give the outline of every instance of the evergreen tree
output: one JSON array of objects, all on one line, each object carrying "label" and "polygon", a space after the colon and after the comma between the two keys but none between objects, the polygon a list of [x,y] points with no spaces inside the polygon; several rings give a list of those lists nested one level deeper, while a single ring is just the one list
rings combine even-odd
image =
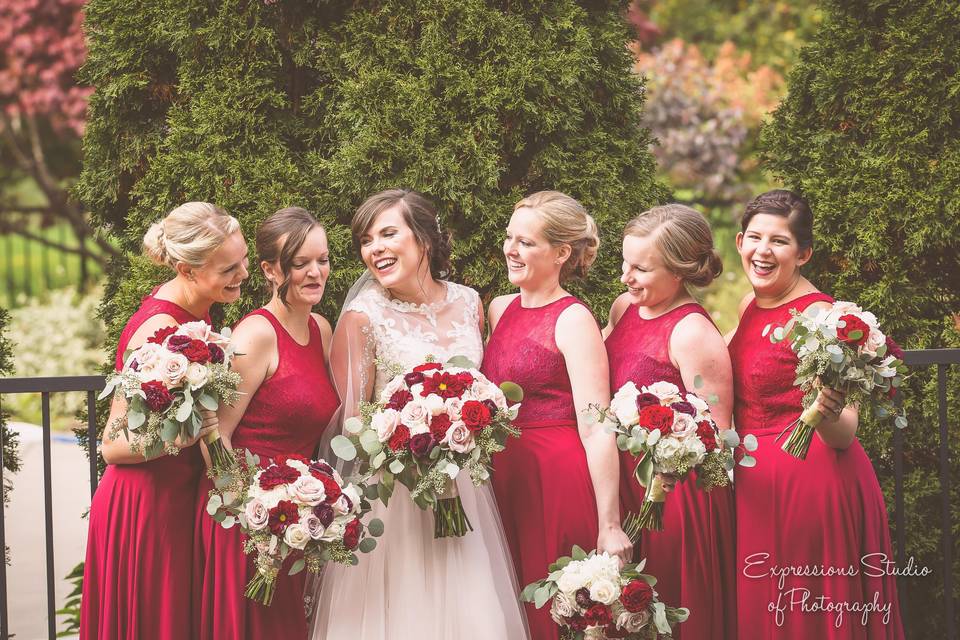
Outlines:
[{"label": "evergreen tree", "polygon": [[[960,347],[960,71],[960,5],[933,0],[835,1],[823,2],[824,24],[809,46],[805,47],[789,79],[789,95],[762,136],[771,169],[810,200],[817,218],[815,251],[809,275],[819,287],[839,299],[854,300],[877,313],[884,330],[912,349]],[[918,369],[904,391],[910,424],[905,433],[906,553],[935,570],[932,577],[900,580],[901,598],[908,610],[910,638],[942,637],[942,560],[938,447],[939,438],[935,371]],[[876,466],[893,519],[894,496],[892,426],[863,420],[858,435]],[[948,375],[949,403],[952,529],[960,522],[960,434],[957,402],[960,373],[954,366]],[[953,535],[953,575],[960,575],[960,549]]]},{"label": "evergreen tree", "polygon": [[[4,499],[0,504],[0,509],[4,508],[9,501],[10,492],[13,487],[9,476],[20,469],[21,464],[18,452],[18,436],[7,425],[8,414],[0,404],[0,441],[2,441],[2,468],[5,473],[2,488]],[[6,335],[6,327],[9,320],[9,315],[6,309],[0,307],[0,376],[13,376],[12,346]],[[9,563],[9,548],[5,548],[4,553],[4,558],[0,560]]]}]

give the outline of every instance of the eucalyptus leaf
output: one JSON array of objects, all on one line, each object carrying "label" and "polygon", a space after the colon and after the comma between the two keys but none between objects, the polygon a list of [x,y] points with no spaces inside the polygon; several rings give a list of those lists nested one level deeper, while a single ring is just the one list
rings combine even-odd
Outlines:
[{"label": "eucalyptus leaf", "polygon": [[696,374],[694,380],[694,389],[698,389],[702,388],[703,384],[704,384],[702,376],[700,374]]},{"label": "eucalyptus leaf", "polygon": [[379,440],[376,431],[370,430],[365,430],[360,433],[359,440],[361,446],[367,454],[374,455],[381,451],[383,447]]},{"label": "eucalyptus leaf", "polygon": [[127,413],[127,428],[134,431],[144,424],[146,418],[145,414],[131,409]]},{"label": "eucalyptus leaf", "polygon": [[518,385],[509,381],[504,381],[499,386],[499,387],[508,401],[512,403],[517,403],[522,402],[524,395],[522,388]]},{"label": "eucalyptus leaf", "polygon": [[344,430],[352,434],[356,434],[360,433],[363,429],[363,423],[361,419],[357,416],[353,416],[344,421]]},{"label": "eucalyptus leaf", "polygon": [[175,415],[176,421],[183,423],[187,421],[193,411],[193,402],[187,395],[184,400],[177,409]]},{"label": "eucalyptus leaf", "polygon": [[335,454],[341,459],[346,461],[350,461],[356,458],[357,452],[355,445],[346,437],[342,435],[336,435],[331,441],[331,448]]},{"label": "eucalyptus leaf", "polygon": [[547,601],[549,600],[550,596],[550,591],[548,585],[543,585],[536,589],[534,596],[534,604],[537,609],[542,608]]},{"label": "eucalyptus leaf", "polygon": [[386,451],[382,450],[374,456],[371,460],[371,467],[376,470],[382,466],[386,460],[387,456]]},{"label": "eucalyptus leaf", "polygon": [[746,434],[743,439],[744,448],[748,451],[755,451],[758,447],[758,440],[754,434]]},{"label": "eucalyptus leaf", "polygon": [[581,561],[587,559],[587,554],[582,548],[577,545],[573,545],[571,556],[573,560],[577,561]]},{"label": "eucalyptus leaf", "polygon": [[222,521],[221,526],[226,529],[230,529],[236,524],[237,520],[234,515],[226,515]]},{"label": "eucalyptus leaf", "polygon": [[391,473],[396,474],[400,474],[404,470],[405,466],[402,461],[398,460],[399,459],[394,459],[389,465],[389,469]]},{"label": "eucalyptus leaf", "polygon": [[465,369],[477,369],[476,364],[472,362],[469,358],[461,355],[457,355],[450,358],[446,363],[448,365]]},{"label": "eucalyptus leaf", "polygon": [[376,537],[380,537],[384,533],[385,527],[383,521],[377,518],[373,518],[368,524],[367,529],[370,535]]},{"label": "eucalyptus leaf", "polygon": [[756,466],[756,460],[753,456],[745,455],[740,462],[740,466],[744,467],[749,468]]},{"label": "eucalyptus leaf", "polygon": [[200,395],[198,399],[198,403],[205,409],[212,411],[216,411],[219,406],[218,399],[209,393],[205,392]]},{"label": "eucalyptus leaf", "polygon": [[360,552],[364,553],[368,553],[374,550],[377,546],[377,539],[370,537],[365,537],[360,543],[358,548]]},{"label": "eucalyptus leaf", "polygon": [[177,437],[179,433],[179,425],[173,420],[168,419],[163,421],[160,432],[161,439],[167,442],[173,442]]},{"label": "eucalyptus leaf", "polygon": [[222,499],[220,495],[214,493],[209,497],[208,502],[206,508],[207,513],[211,515],[215,514],[222,505]]},{"label": "eucalyptus leaf", "polygon": [[295,575],[301,572],[305,567],[305,560],[302,558],[298,558],[292,565],[288,573],[289,576]]}]

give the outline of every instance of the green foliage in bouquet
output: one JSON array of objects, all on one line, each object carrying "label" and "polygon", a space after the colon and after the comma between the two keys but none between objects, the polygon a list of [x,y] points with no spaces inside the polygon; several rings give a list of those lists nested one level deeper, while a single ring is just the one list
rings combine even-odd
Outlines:
[{"label": "green foliage in bouquet", "polygon": [[[820,288],[839,299],[852,300],[876,313],[885,331],[908,349],[960,347],[960,281],[960,134],[956,114],[960,112],[960,30],[960,7],[934,0],[898,0],[890,2],[832,0],[821,4],[825,21],[789,77],[789,94],[762,136],[770,169],[809,199],[817,217],[815,254],[808,274]],[[903,387],[907,417],[914,427],[905,432],[905,524],[908,556],[934,569],[934,577],[901,579],[901,599],[906,606],[911,638],[942,637],[944,621],[929,609],[942,601],[939,441],[936,371],[919,369]],[[894,512],[893,430],[888,423],[862,417],[859,437],[875,465],[892,517]],[[952,519],[954,533],[960,521],[960,392],[960,369],[954,365],[947,373]],[[960,540],[954,535],[954,567],[944,569],[960,575]]]},{"label": "green foliage in bouquet", "polygon": [[[479,289],[486,299],[508,290],[500,240],[515,201],[534,190],[561,189],[583,201],[604,231],[601,255],[588,281],[575,289],[602,316],[618,290],[620,231],[631,216],[666,199],[667,190],[655,181],[650,133],[640,125],[643,81],[630,72],[629,30],[620,13],[626,2],[527,1],[507,3],[495,2],[295,0],[201,2],[197,0],[93,0],[85,6],[89,54],[80,76],[94,88],[84,142],[85,167],[74,192],[104,227],[111,227],[128,256],[137,252],[148,225],[185,200],[213,200],[238,217],[249,240],[261,220],[281,206],[300,205],[316,213],[328,228],[334,270],[320,311],[332,318],[361,267],[351,247],[348,224],[357,205],[376,190],[403,185],[430,194],[454,238],[454,279]],[[110,267],[102,312],[113,340],[144,294],[169,274],[123,257]],[[241,301],[214,315],[215,324],[234,321],[262,301],[262,276],[255,268]]]}]

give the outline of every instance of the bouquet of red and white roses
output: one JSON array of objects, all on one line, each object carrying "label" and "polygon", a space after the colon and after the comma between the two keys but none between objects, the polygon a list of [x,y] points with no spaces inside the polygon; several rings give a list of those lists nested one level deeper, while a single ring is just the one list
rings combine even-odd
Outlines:
[{"label": "bouquet of red and white roses", "polygon": [[371,506],[363,495],[363,487],[345,482],[335,470],[323,460],[310,460],[298,455],[276,456],[266,468],[261,468],[259,457],[247,451],[238,453],[233,468],[224,472],[216,479],[207,504],[207,512],[225,528],[240,526],[247,538],[244,547],[245,553],[255,553],[257,573],[247,584],[246,596],[268,606],[272,601],[277,577],[284,561],[293,553],[301,554],[287,571],[291,576],[305,569],[318,574],[324,562],[332,561],[344,564],[357,564],[357,550],[363,553],[372,551],[384,529],[382,521],[374,519],[364,526],[361,519]]},{"label": "bouquet of red and white roses", "polygon": [[491,456],[505,448],[507,437],[520,435],[510,422],[516,417],[519,405],[508,406],[508,399],[519,403],[523,393],[517,385],[506,382],[499,387],[488,380],[465,358],[457,357],[444,364],[430,361],[398,374],[383,389],[377,402],[361,404],[361,417],[346,420],[345,429],[351,436],[337,436],[332,443],[333,451],[344,460],[353,460],[360,453],[367,476],[379,474],[379,483],[370,489],[386,505],[397,481],[407,487],[416,504],[422,509],[433,508],[435,517],[435,537],[463,536],[472,528],[463,509],[454,480],[465,469],[476,486],[488,482]]},{"label": "bouquet of red and white roses", "polygon": [[656,578],[642,573],[645,561],[620,567],[618,558],[592,551],[588,554],[575,545],[571,557],[562,557],[549,566],[549,577],[526,586],[521,595],[522,600],[534,603],[538,609],[551,601],[550,617],[561,627],[561,637],[565,640],[600,640],[608,638],[626,638],[630,640],[650,640],[671,635],[673,627],[688,619],[689,609],[670,607],[659,601],[655,590]]},{"label": "bouquet of red and white roses", "polygon": [[[663,505],[667,497],[659,474],[670,474],[681,480],[696,470],[698,487],[705,490],[730,484],[730,472],[735,465],[735,450],[741,446],[739,435],[733,429],[719,430],[711,415],[707,402],[691,392],[683,396],[677,386],[660,380],[639,390],[633,382],[626,382],[614,395],[607,415],[613,418],[618,448],[637,457],[638,462],[634,472],[636,478],[647,490],[640,513],[627,515],[623,528],[630,535],[640,529],[663,530]],[[758,445],[754,435],[746,435],[742,446],[745,451],[754,451]],[[755,458],[743,454],[738,463],[744,466],[754,466]]]},{"label": "bouquet of red and white roses", "polygon": [[[196,437],[202,425],[200,409],[217,410],[221,401],[231,404],[237,399],[240,376],[229,368],[234,351],[230,341],[230,329],[226,328],[217,334],[206,322],[197,321],[159,329],[142,346],[126,355],[123,369],[110,375],[101,394],[100,400],[115,392],[122,394],[128,404],[126,419],[117,421],[111,428],[110,437],[115,438],[122,432],[127,436],[133,451],[140,452],[149,460],[164,453],[177,454],[180,450],[173,444],[178,438],[185,439]],[[206,437],[214,463],[231,463],[230,455],[219,441],[219,434],[215,432]]]},{"label": "bouquet of red and white roses", "polygon": [[878,321],[874,315],[851,302],[837,301],[828,309],[808,307],[803,313],[791,309],[792,323],[788,328],[767,326],[762,335],[769,334],[772,342],[787,341],[791,349],[798,357],[796,385],[804,391],[803,405],[805,409],[799,418],[786,428],[794,427],[783,447],[784,451],[800,459],[806,458],[814,430],[824,417],[813,404],[821,385],[846,393],[846,402],[870,406],[878,417],[894,416],[894,423],[899,429],[908,426],[905,414],[899,413],[893,402],[896,389],[901,386],[907,371],[903,361],[903,351],[893,340],[880,331]]}]

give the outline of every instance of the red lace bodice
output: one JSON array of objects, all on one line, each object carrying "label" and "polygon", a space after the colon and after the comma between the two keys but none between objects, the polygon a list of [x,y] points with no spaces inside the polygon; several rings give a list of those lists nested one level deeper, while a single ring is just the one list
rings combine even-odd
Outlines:
[{"label": "red lace bodice", "polygon": [[[178,305],[170,301],[155,298],[154,295],[160,287],[155,287],[150,293],[142,298],[141,305],[128,321],[121,333],[118,343],[115,361],[115,367],[118,371],[122,369],[124,362],[124,355],[130,340],[139,328],[152,316],[163,314],[170,315],[179,324],[200,320]],[[202,319],[208,323],[212,323],[209,314]]]},{"label": "red lace bodice", "polygon": [[605,341],[610,365],[610,385],[612,394],[628,381],[633,381],[637,386],[647,385],[660,381],[673,382],[685,395],[686,391],[679,371],[670,360],[669,343],[674,328],[682,319],[691,314],[699,314],[711,319],[703,307],[696,303],[688,303],[679,306],[653,319],[644,319],[639,316],[636,305],[629,306]]},{"label": "red lace bodice", "polygon": [[802,311],[815,302],[833,302],[831,296],[818,292],[812,292],[773,308],[761,308],[752,300],[743,314],[729,348],[733,368],[735,400],[734,411],[735,426],[740,432],[770,429],[782,429],[799,416],[803,394],[799,388],[794,386],[797,359],[786,342],[774,343],[762,332],[767,325],[785,325],[791,318],[790,309]]},{"label": "red lace bodice", "polygon": [[262,307],[247,315],[261,315],[270,322],[276,334],[279,362],[275,373],[256,390],[232,438],[234,448],[245,448],[261,456],[273,457],[279,454],[297,454],[312,458],[323,432],[339,405],[339,399],[329,377],[324,357],[322,338],[318,324],[311,318],[309,343],[301,346],[289,334],[272,313]]},{"label": "red lace bodice", "polygon": [[522,386],[524,395],[517,421],[521,425],[533,422],[566,421],[576,424],[576,415],[566,363],[555,341],[555,331],[557,320],[562,312],[573,304],[584,304],[572,296],[567,296],[541,307],[523,308],[518,295],[504,311],[486,347],[481,372],[496,384],[508,380]]}]

